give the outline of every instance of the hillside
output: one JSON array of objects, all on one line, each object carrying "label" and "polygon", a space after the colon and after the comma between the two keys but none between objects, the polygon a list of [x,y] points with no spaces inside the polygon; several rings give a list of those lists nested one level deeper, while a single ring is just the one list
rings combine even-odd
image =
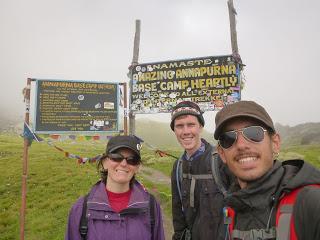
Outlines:
[{"label": "hillside", "polygon": [[[143,139],[147,142],[151,144],[159,147],[168,146],[178,147],[179,145],[176,140],[174,133],[172,132],[168,123],[159,122],[146,119],[144,120],[140,119],[136,121],[136,135]],[[293,127],[282,125],[276,122],[275,126],[280,135],[284,146],[299,145],[299,144],[303,145],[320,144],[320,123],[310,123],[300,124]],[[208,131],[204,130],[202,136],[211,143],[215,144],[213,137],[213,133],[209,133]]]},{"label": "hillside", "polygon": [[277,123],[275,126],[277,131],[279,132],[282,140],[283,145],[287,146],[294,145],[300,145],[298,144],[305,145],[316,144],[320,144],[320,123],[310,123],[300,124],[293,127],[281,125],[282,124]]},{"label": "hillside", "polygon": [[[148,143],[155,146],[160,147],[168,146],[175,147],[179,147],[174,134],[170,128],[169,123],[156,121],[145,119],[136,119],[136,135],[144,140]],[[303,145],[320,144],[320,122],[316,123],[306,123],[297,125],[292,127],[278,123],[275,124],[276,130],[280,133],[283,145],[286,146],[297,145],[301,144]],[[19,117],[5,113],[0,116],[0,132],[14,132],[20,134],[22,131],[23,124],[23,120],[22,116]],[[214,145],[213,133],[206,130],[204,130],[201,136]]]}]

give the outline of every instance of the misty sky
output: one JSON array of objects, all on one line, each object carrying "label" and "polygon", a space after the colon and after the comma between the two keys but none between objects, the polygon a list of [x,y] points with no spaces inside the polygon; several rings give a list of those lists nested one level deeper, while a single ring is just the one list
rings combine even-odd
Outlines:
[{"label": "misty sky", "polygon": [[[9,111],[23,117],[25,107],[23,102],[22,91],[28,77],[36,78],[120,82],[128,81],[127,72],[132,59],[135,19],[141,19],[140,63],[192,58],[197,57],[226,55],[231,53],[227,0],[94,0],[0,0],[0,61],[1,83],[0,108],[5,114]],[[234,0],[237,13],[237,27],[239,51],[245,66],[244,73],[246,81],[242,95],[242,99],[257,101],[265,107],[276,122],[292,126],[306,122],[320,122],[317,92],[320,88],[319,69],[320,42],[319,19],[320,0],[303,1],[299,0],[267,0],[263,1],[251,0]],[[215,112],[206,112],[205,116],[207,129],[212,130]],[[145,114],[136,117],[165,120],[169,122],[169,114],[149,115]]]}]

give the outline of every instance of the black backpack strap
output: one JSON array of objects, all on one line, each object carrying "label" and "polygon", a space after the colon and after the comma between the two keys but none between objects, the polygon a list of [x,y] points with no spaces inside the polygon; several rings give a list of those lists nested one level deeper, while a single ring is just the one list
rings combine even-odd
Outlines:
[{"label": "black backpack strap", "polygon": [[148,194],[150,195],[149,202],[150,217],[151,233],[151,240],[155,239],[154,238],[154,234],[155,222],[155,198],[152,194]]},{"label": "black backpack strap", "polygon": [[195,188],[196,180],[200,180],[213,179],[212,174],[183,174],[183,178],[189,179],[191,180],[190,191],[190,207],[194,208],[194,192]]},{"label": "black backpack strap", "polygon": [[87,211],[87,202],[89,194],[85,195],[84,198],[82,212],[81,218],[80,220],[79,231],[81,236],[81,240],[86,240],[87,236],[88,228]]},{"label": "black backpack strap", "polygon": [[215,152],[212,154],[211,163],[211,168],[213,177],[215,181],[215,182],[225,198],[228,194],[228,193],[225,186],[224,185],[221,179],[220,171],[219,166],[219,162],[220,164],[221,159],[219,159],[219,156],[217,152]]}]

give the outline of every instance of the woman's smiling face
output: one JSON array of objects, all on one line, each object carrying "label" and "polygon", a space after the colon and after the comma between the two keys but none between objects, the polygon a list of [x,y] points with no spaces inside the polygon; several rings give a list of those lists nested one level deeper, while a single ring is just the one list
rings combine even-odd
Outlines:
[{"label": "woman's smiling face", "polygon": [[[108,157],[104,160],[103,165],[104,169],[108,171],[107,182],[107,187],[110,186],[113,188],[118,186],[122,188],[122,187],[127,186],[129,189],[129,184],[131,179],[135,175],[139,168],[140,164],[136,165],[132,165],[128,164],[126,158],[130,157],[134,157],[136,155],[132,150],[125,148],[120,148],[122,149],[118,149],[115,153],[121,154],[124,157],[121,162],[118,162],[111,159],[113,158]],[[113,190],[108,188],[108,190],[112,191]]]}]

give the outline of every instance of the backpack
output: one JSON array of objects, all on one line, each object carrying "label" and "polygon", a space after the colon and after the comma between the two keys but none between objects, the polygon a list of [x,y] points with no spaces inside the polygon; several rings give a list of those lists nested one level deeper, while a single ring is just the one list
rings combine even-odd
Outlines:
[{"label": "backpack", "polygon": [[[191,179],[190,202],[190,206],[193,207],[194,205],[194,193],[195,181],[199,179],[214,179],[215,183],[217,184],[218,188],[222,193],[225,198],[227,195],[227,191],[221,180],[219,169],[218,160],[219,162],[219,157],[217,152],[213,152],[210,164],[211,170],[211,174],[200,174],[196,175],[188,174],[183,174],[182,165],[182,158],[181,156],[178,160],[175,175],[176,173],[176,183],[181,203],[182,203],[181,184],[183,178],[186,178]],[[183,205],[181,204],[182,208],[182,212],[184,212]]]},{"label": "backpack", "polygon": [[309,184],[311,185],[302,186],[297,188],[290,192],[285,194],[281,199],[278,205],[276,215],[276,228],[264,229],[253,229],[245,231],[234,230],[234,226],[235,212],[232,208],[228,207],[223,209],[224,213],[224,224],[227,225],[227,230],[226,239],[234,239],[232,238],[241,239],[262,239],[291,240],[297,240],[294,224],[294,220],[292,217],[293,209],[297,196],[301,189],[305,187],[312,187],[310,186],[320,187],[320,184]]},{"label": "backpack", "polygon": [[[88,220],[86,216],[87,210],[87,202],[89,194],[85,195],[83,203],[82,213],[79,226],[79,231],[81,236],[81,240],[85,240],[87,239],[88,225]],[[150,198],[149,199],[150,220],[151,230],[151,238],[152,240],[154,239],[154,235],[155,217],[154,211],[155,207],[155,198],[153,195],[149,193]]]},{"label": "backpack", "polygon": [[[184,215],[184,210],[182,202],[181,186],[182,180],[183,178],[187,178],[191,180],[190,191],[190,207],[194,207],[194,194],[195,184],[196,180],[201,179],[214,179],[215,182],[222,193],[223,193],[224,197],[226,196],[227,192],[221,180],[220,175],[218,162],[219,158],[218,153],[214,151],[211,158],[209,159],[211,160],[210,164],[211,174],[199,174],[195,175],[191,174],[185,174],[183,173],[182,164],[182,155],[178,160],[176,170],[175,175],[176,173],[176,183],[178,191],[181,204],[182,212]],[[191,238],[192,226],[190,226],[185,229],[184,230],[181,239],[188,240],[192,239]]]}]

